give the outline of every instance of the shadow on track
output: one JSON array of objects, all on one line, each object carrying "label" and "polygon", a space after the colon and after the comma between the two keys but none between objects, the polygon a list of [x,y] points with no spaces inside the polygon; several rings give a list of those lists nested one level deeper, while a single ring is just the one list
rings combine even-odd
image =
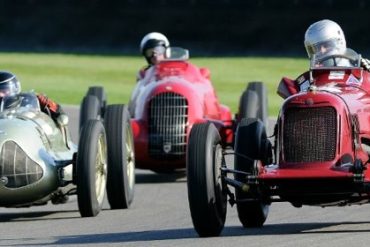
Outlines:
[{"label": "shadow on track", "polygon": [[75,210],[67,211],[69,210],[66,210],[62,211],[51,211],[29,212],[23,212],[1,213],[0,216],[0,221],[1,223],[8,222],[19,222],[36,221],[53,220],[64,219],[62,220],[69,219],[80,218],[80,214]]},{"label": "shadow on track", "polygon": [[[368,234],[370,232],[370,228],[366,227],[366,230],[359,230],[358,227],[362,225],[370,225],[370,221],[364,221],[362,222],[339,222],[317,223],[300,223],[278,224],[268,224],[261,228],[244,228],[240,226],[235,226],[225,227],[222,233],[221,237],[247,236],[262,235],[302,234],[320,234],[324,233],[328,234],[343,233],[364,233]],[[52,243],[46,243],[43,245],[66,245],[89,244],[106,244],[132,242],[143,242],[161,240],[190,239],[199,237],[198,236],[193,228],[186,228],[182,229],[159,230],[149,231],[128,232],[120,233],[114,233],[96,234],[82,235],[60,236],[54,237],[58,240]],[[342,226],[340,230],[326,229],[325,228],[335,227],[338,226]],[[30,244],[26,246],[31,246],[35,244]],[[39,246],[43,244],[36,244]]]}]

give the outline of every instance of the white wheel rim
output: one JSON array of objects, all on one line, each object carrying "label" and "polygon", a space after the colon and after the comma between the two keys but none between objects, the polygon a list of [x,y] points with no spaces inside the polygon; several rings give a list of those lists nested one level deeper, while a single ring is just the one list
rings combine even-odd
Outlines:
[{"label": "white wheel rim", "polygon": [[215,181],[215,185],[217,186],[221,185],[221,176],[222,158],[222,149],[220,145],[218,143],[215,148]]},{"label": "white wheel rim", "polygon": [[127,157],[126,156],[126,161],[127,165],[126,170],[128,178],[128,185],[130,193],[134,188],[135,180],[135,158],[133,144],[132,132],[130,128],[128,126],[126,129],[126,138],[125,145]]},{"label": "white wheel rim", "polygon": [[99,136],[98,143],[98,148],[96,158],[96,162],[95,185],[96,197],[99,204],[101,205],[103,202],[105,194],[106,183],[107,179],[107,152],[105,140],[103,135],[102,134]]}]

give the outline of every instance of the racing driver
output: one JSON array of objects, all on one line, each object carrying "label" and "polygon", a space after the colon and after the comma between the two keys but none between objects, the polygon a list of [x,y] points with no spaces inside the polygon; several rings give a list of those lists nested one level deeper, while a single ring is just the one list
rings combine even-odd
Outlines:
[{"label": "racing driver", "polygon": [[[62,123],[66,123],[69,119],[62,109],[60,105],[50,99],[43,94],[36,94],[39,101],[40,105],[42,111],[51,116],[51,117],[57,124],[62,125]],[[6,96],[18,95],[21,91],[21,86],[20,82],[15,75],[9,72],[4,71],[0,71],[0,99]]]},{"label": "racing driver", "polygon": [[147,69],[156,64],[157,64],[165,58],[165,54],[166,48],[168,48],[170,44],[166,36],[161,33],[157,32],[152,32],[147,34],[143,37],[143,38],[140,43],[140,52],[145,58],[148,64],[148,65],[143,68],[139,71],[137,76],[137,80],[141,80],[145,75],[145,71],[146,73]]},{"label": "racing driver", "polygon": [[[306,31],[304,39],[304,45],[310,60],[314,54],[318,55],[331,54],[343,54],[347,48],[346,44],[346,40],[342,29],[337,23],[331,20],[325,19],[314,23],[311,25],[309,27]],[[305,91],[310,86],[309,73],[310,72],[306,72],[301,75],[295,80],[290,79],[285,77],[281,80],[278,87],[277,92],[281,97],[286,98],[289,96],[299,92],[300,91]],[[365,70],[370,71],[370,60],[362,58],[361,61],[361,65]],[[336,64],[333,66],[346,66],[341,64]]]}]

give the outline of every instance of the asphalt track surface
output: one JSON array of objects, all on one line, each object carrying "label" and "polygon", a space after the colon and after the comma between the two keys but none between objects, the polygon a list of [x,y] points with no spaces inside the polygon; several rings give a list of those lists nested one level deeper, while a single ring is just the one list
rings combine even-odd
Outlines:
[{"label": "asphalt track surface", "polygon": [[[137,170],[136,177],[135,197],[131,208],[126,210],[110,210],[108,204],[104,205],[103,210],[97,217],[89,218],[81,218],[78,211],[76,197],[71,197],[67,204],[42,206],[27,208],[0,208],[0,246],[193,246],[275,246],[287,247],[316,246],[367,246],[370,238],[370,205],[322,208],[305,206],[301,208],[295,208],[288,203],[275,203],[271,205],[268,218],[263,228],[246,229],[242,227],[238,220],[235,207],[229,207],[225,227],[220,237],[208,238],[199,238],[193,228],[188,205],[186,179],[183,174],[171,175],[160,175],[147,171]],[[78,107],[65,107],[70,116],[70,127],[74,140],[77,140]]]}]

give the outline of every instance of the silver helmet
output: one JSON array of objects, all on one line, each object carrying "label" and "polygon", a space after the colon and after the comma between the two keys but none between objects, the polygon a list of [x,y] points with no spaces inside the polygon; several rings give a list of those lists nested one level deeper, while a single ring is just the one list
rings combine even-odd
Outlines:
[{"label": "silver helmet", "polygon": [[346,49],[346,42],[344,34],[340,26],[336,22],[329,20],[325,19],[314,23],[308,28],[305,34],[304,44],[309,58],[311,58],[313,54],[317,54],[321,55],[330,53],[333,54],[342,54]]}]

